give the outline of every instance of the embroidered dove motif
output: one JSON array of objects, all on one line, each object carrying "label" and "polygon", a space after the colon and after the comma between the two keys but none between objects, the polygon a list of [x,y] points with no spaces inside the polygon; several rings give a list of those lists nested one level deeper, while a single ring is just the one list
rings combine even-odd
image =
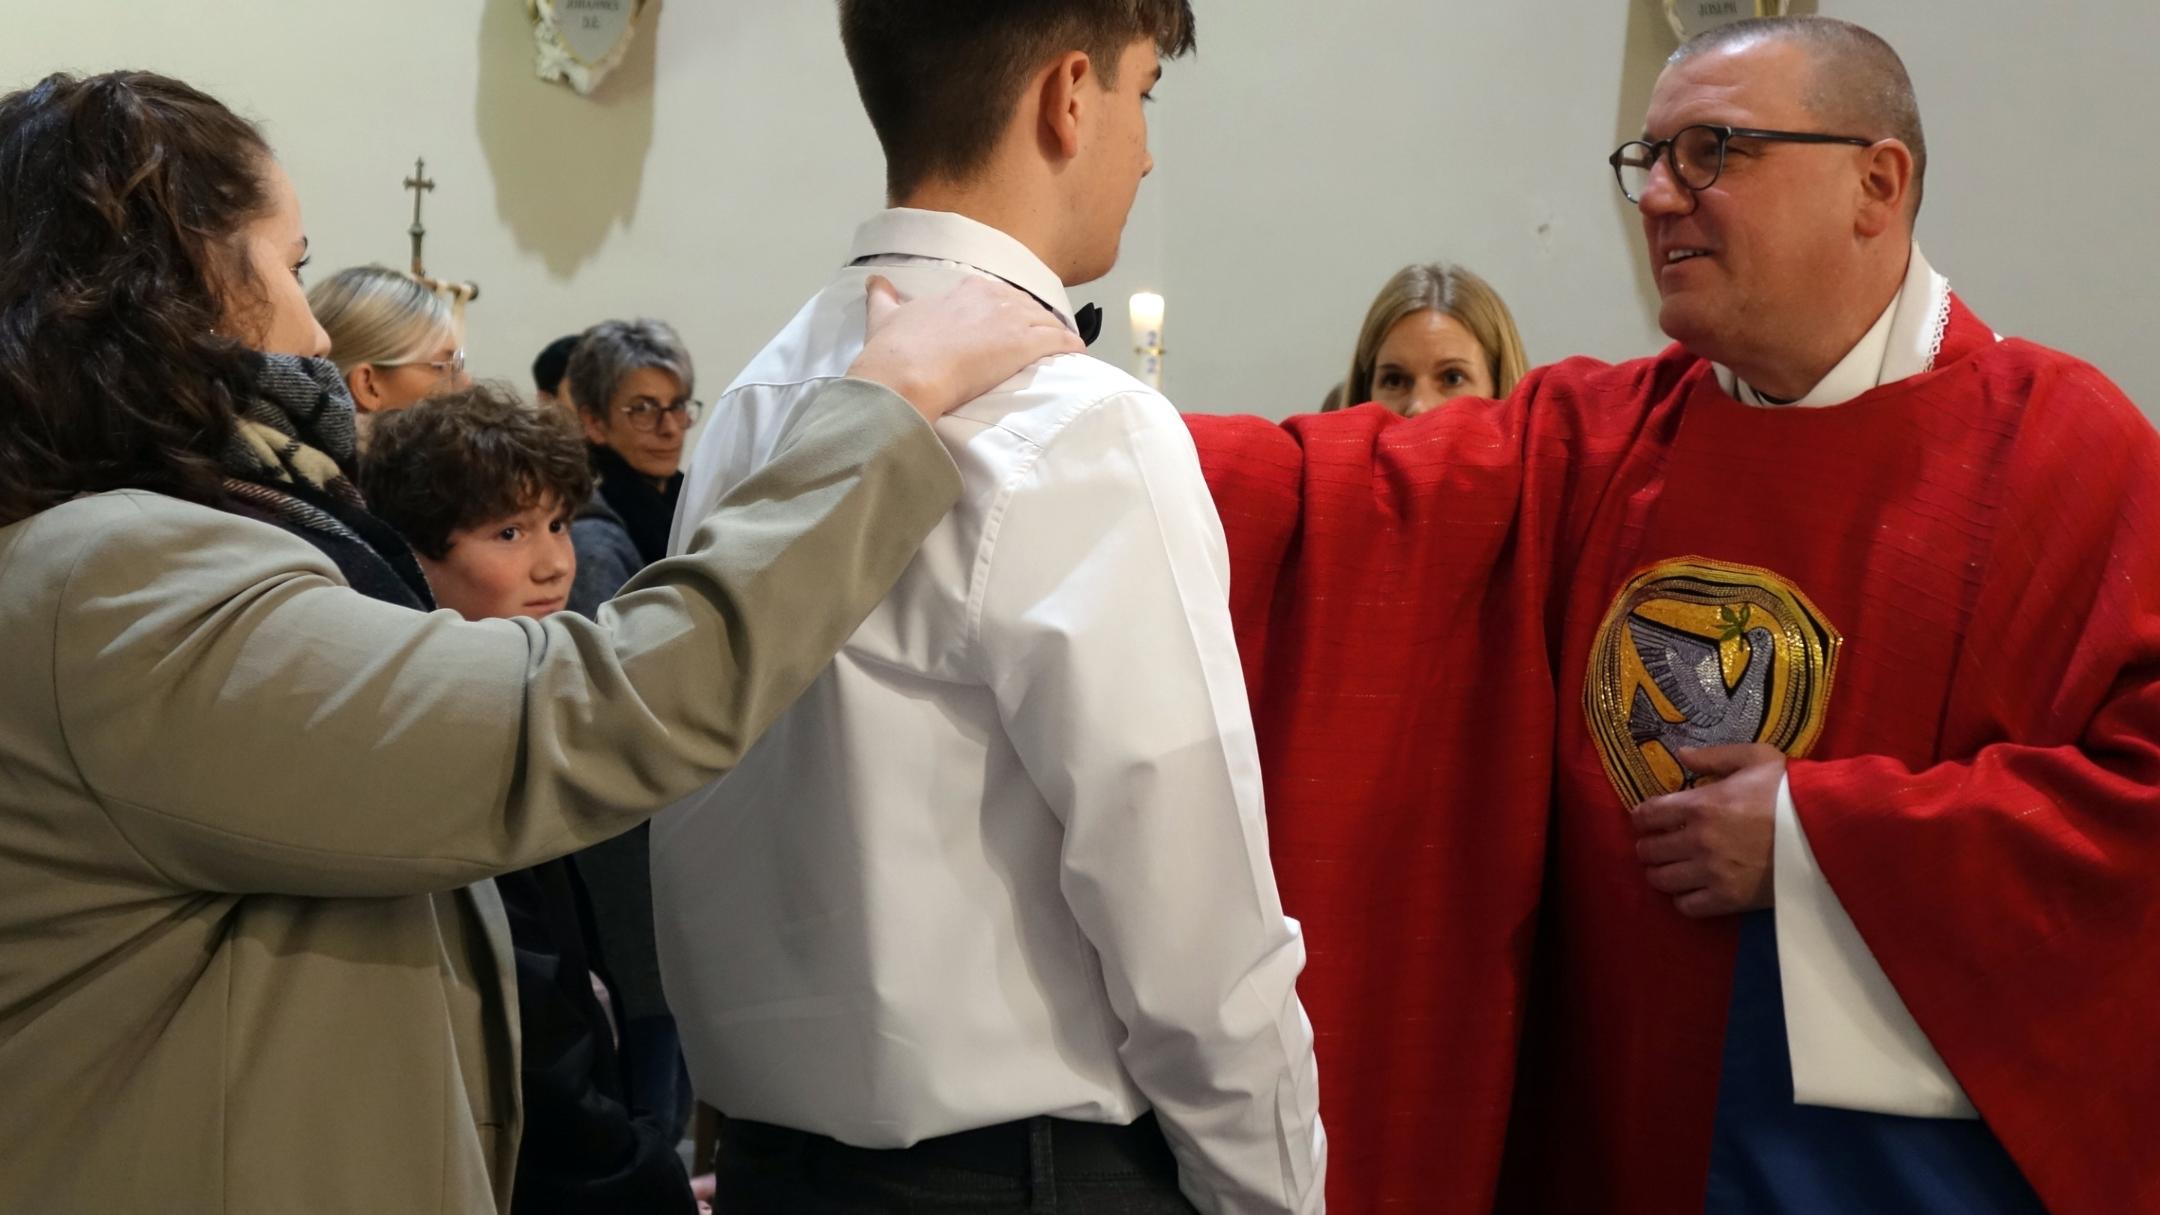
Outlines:
[{"label": "embroidered dove motif", "polygon": [[1624,622],[1645,669],[1662,695],[1683,714],[1681,722],[1666,721],[1644,689],[1637,687],[1629,712],[1629,735],[1638,743],[1657,741],[1676,758],[1682,748],[1757,741],[1767,718],[1769,681],[1774,653],[1774,636],[1769,628],[1755,627],[1736,632],[1748,649],[1747,666],[1735,686],[1727,688],[1719,653],[1719,641],[1631,615]]}]

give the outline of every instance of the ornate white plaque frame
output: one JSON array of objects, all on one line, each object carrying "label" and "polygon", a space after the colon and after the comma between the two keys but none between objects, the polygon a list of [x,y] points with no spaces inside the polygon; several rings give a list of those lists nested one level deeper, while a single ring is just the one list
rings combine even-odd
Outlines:
[{"label": "ornate white plaque frame", "polygon": [[1790,0],[1663,0],[1664,11],[1677,37],[1683,41],[1712,28],[1750,18],[1787,15]]},{"label": "ornate white plaque frame", "polygon": [[633,39],[648,0],[526,0],[534,30],[537,74],[544,80],[567,82],[581,94],[589,95],[622,60]]}]

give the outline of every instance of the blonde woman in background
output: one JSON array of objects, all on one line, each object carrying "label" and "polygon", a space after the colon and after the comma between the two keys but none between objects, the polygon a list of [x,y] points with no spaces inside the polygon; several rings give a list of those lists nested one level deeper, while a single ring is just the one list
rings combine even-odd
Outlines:
[{"label": "blonde woman in background", "polygon": [[1413,418],[1459,396],[1505,397],[1529,370],[1521,337],[1505,301],[1483,279],[1458,265],[1437,263],[1407,265],[1389,280],[1371,306],[1360,331],[1347,380],[1330,391],[1323,412],[1373,401]]},{"label": "blonde woman in background", "polygon": [[333,342],[330,355],[350,390],[364,426],[365,415],[402,410],[430,396],[468,387],[461,327],[448,300],[406,273],[372,265],[347,268],[320,282],[308,292],[308,305]]}]

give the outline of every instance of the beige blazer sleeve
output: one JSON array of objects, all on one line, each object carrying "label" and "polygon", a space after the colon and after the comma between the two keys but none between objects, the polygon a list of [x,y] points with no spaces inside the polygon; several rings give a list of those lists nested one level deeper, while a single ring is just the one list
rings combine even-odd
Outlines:
[{"label": "beige blazer sleeve", "polygon": [[465,622],[449,612],[420,614],[358,595],[311,546],[273,527],[151,494],[116,495],[68,581],[56,628],[56,685],[62,729],[81,775],[143,863],[180,888],[303,895],[395,895],[445,889],[542,861],[618,832],[725,771],[818,672],[888,589],[961,488],[956,470],[929,427],[898,397],[866,382],[838,381],[807,408],[771,465],[728,497],[694,534],[691,552],[651,566],[592,622],[562,612],[545,620]]}]

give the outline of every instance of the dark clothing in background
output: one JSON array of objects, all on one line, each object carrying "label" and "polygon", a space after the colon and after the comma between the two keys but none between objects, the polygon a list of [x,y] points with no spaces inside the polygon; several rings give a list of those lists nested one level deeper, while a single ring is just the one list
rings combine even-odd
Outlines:
[{"label": "dark clothing in background", "polygon": [[655,488],[651,480],[633,469],[611,448],[594,447],[592,465],[599,478],[599,495],[620,519],[645,563],[650,564],[667,555],[667,546],[683,478],[679,471],[669,478],[664,489]]},{"label": "dark clothing in background", "polygon": [[564,858],[496,879],[512,929],[522,1028],[521,1066],[526,1122],[512,1198],[519,1215],[589,1215],[614,1212],[661,1215],[695,1212],[688,1177],[676,1152],[677,1137],[672,1111],[651,1110],[625,1075],[606,1013],[589,977],[597,969],[608,982],[604,966],[596,966],[591,914],[573,865]]},{"label": "dark clothing in background", "polygon": [[[620,1071],[642,1108],[651,1112],[671,1138],[681,1138],[691,1101],[676,1024],[663,998],[653,923],[648,826],[642,824],[628,832],[571,856],[589,900],[595,949],[618,1009]],[[598,492],[572,522],[571,532],[578,563],[568,609],[590,617],[646,564],[621,518]],[[639,478],[637,488],[650,491],[650,484]],[[617,479],[635,476],[623,468]],[[593,448],[596,465],[603,448]]]},{"label": "dark clothing in background", "polygon": [[676,1023],[664,999],[658,959],[651,888],[649,826],[644,824],[570,856],[588,898],[598,966],[613,993],[620,1027],[620,1068],[640,1107],[653,1113],[672,1143],[684,1135],[691,1106],[689,1082]]},{"label": "dark clothing in background", "polygon": [[576,514],[570,528],[577,566],[567,605],[569,610],[593,619],[600,605],[615,596],[623,585],[647,564],[618,515],[597,492]]}]

